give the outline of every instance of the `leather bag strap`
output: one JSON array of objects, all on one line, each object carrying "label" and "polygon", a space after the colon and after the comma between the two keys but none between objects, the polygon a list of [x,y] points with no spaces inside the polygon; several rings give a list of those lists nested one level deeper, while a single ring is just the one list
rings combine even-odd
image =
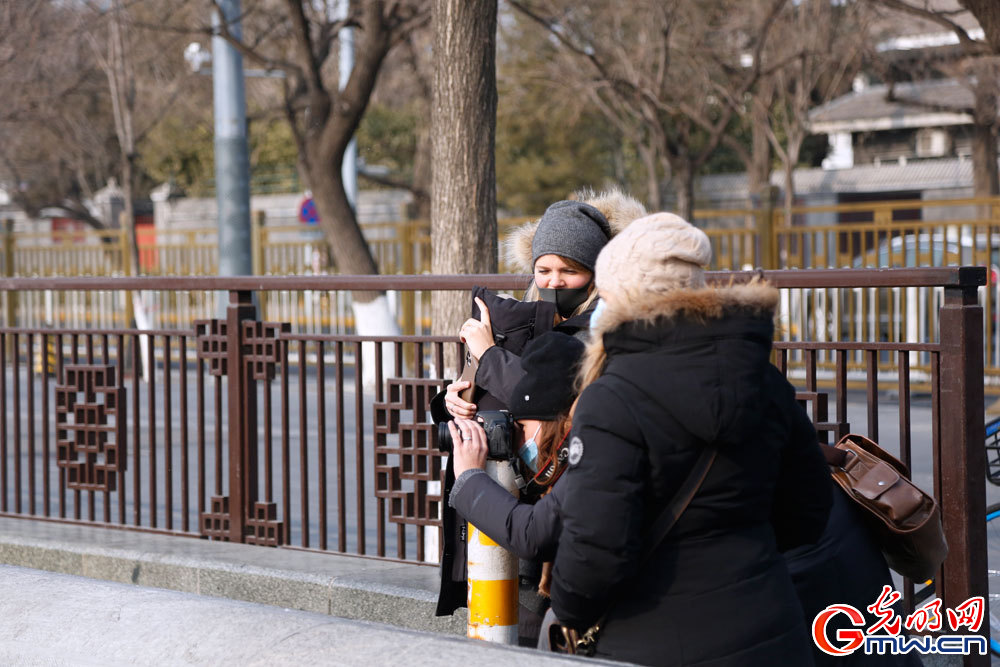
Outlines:
[{"label": "leather bag strap", "polygon": [[819,443],[820,448],[828,465],[841,468],[845,465],[847,457],[847,452],[841,449],[823,443]]},{"label": "leather bag strap", "polygon": [[717,449],[706,447],[698,458],[685,482],[678,490],[670,502],[661,512],[648,531],[649,539],[644,548],[639,561],[640,566],[645,564],[656,548],[660,544],[682,515],[703,483],[716,456]]},{"label": "leather bag strap", "polygon": [[[639,559],[639,567],[643,566],[676,523],[687,508],[704,481],[715,459],[717,450],[707,446],[700,455],[684,483],[678,490],[647,531],[648,538]],[[597,632],[618,600],[615,598],[608,606],[605,612],[588,632],[595,637]]]}]

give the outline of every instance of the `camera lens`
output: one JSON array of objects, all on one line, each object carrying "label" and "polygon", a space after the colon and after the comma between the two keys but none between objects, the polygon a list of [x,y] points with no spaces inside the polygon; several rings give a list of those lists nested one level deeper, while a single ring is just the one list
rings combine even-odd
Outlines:
[{"label": "camera lens", "polygon": [[443,452],[447,453],[451,453],[453,448],[453,443],[451,433],[449,427],[450,422],[441,422],[437,424],[438,444],[438,449]]}]

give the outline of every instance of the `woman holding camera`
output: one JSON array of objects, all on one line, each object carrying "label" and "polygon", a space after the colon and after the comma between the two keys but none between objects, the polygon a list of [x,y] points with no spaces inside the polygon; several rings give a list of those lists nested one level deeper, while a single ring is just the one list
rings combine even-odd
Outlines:
[{"label": "woman holding camera", "polygon": [[[483,428],[474,420],[457,419],[449,423],[453,444],[455,480],[448,502],[464,518],[506,549],[524,560],[550,561],[554,554],[560,530],[557,480],[564,470],[567,456],[566,441],[571,428],[570,410],[575,399],[575,377],[586,346],[576,338],[557,332],[548,332],[531,342],[520,360],[524,374],[517,384],[511,399],[511,413],[517,426],[513,444],[517,448],[522,477],[538,488],[532,490],[542,498],[535,505],[521,502],[487,476],[484,470],[487,453],[486,437]],[[547,582],[543,581],[542,591],[547,595]]]},{"label": "woman holding camera", "polygon": [[[548,569],[542,564],[551,561],[559,532],[558,494],[551,490],[564,469],[566,460],[566,437],[570,428],[569,412],[575,397],[575,374],[584,349],[581,340],[560,332],[547,332],[528,343],[518,363],[523,373],[511,396],[510,413],[515,420],[511,441],[518,455],[518,474],[525,484],[518,500],[484,473],[487,453],[486,434],[477,421],[458,418],[448,423],[453,444],[449,465],[454,470],[454,481],[447,494],[449,505],[445,512],[446,537],[465,525],[455,520],[456,512],[521,559],[519,569],[519,645],[536,646],[543,616],[548,607]],[[464,567],[460,576],[443,583],[438,611],[450,612],[444,603],[457,605],[466,592]],[[446,574],[465,562],[463,554],[453,553],[443,569]],[[449,555],[447,541],[444,555]]]},{"label": "woman holding camera", "polygon": [[[604,247],[596,263],[596,282],[602,298],[581,372],[583,390],[574,411],[567,470],[559,482],[561,532],[553,568],[552,609],[562,624],[583,634],[601,619],[595,650],[598,655],[640,664],[737,666],[812,663],[811,643],[793,584],[779,550],[815,541],[823,531],[831,503],[831,482],[811,422],[795,398],[795,391],[769,360],[778,291],[760,282],[717,288],[706,286],[703,271],[712,256],[707,235],[675,215],[660,213],[636,221]],[[711,461],[693,496],[665,536],[652,536],[650,526],[694,476],[692,472],[705,460]],[[646,560],[639,560],[644,546],[656,545]]]}]

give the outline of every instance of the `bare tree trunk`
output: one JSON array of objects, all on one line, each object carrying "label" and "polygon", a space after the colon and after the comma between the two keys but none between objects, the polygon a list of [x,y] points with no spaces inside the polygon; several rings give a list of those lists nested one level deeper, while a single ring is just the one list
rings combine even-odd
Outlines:
[{"label": "bare tree trunk", "polygon": [[[127,33],[128,29],[126,11],[120,0],[114,0],[109,12],[107,53],[105,57],[99,58],[108,82],[116,133],[121,157],[121,183],[124,208],[121,221],[107,221],[111,226],[120,223],[127,235],[132,271],[133,275],[140,275],[138,244],[135,225],[134,202],[135,161],[136,157],[135,120],[136,86],[131,48]],[[141,292],[135,291],[132,295],[134,317],[138,326],[145,329],[149,324],[145,310]],[[148,338],[143,336],[143,346],[148,345]],[[144,378],[148,371],[144,365]]]},{"label": "bare tree trunk", "polygon": [[794,202],[794,163],[788,161],[783,164],[784,206],[784,226],[792,226],[792,209]]},{"label": "bare tree trunk", "polygon": [[[325,235],[331,242],[332,253],[338,274],[378,274],[377,268],[367,243],[364,238],[348,199],[341,179],[320,177],[323,168],[318,169],[313,167],[308,176],[319,219],[319,224]],[[341,164],[342,156],[336,159],[325,155],[320,155],[315,159],[325,164]],[[369,301],[376,295],[356,292],[353,297],[362,301]]]},{"label": "bare tree trunk", "polygon": [[[333,154],[317,150],[307,157],[309,176],[320,225],[328,242],[328,248],[338,273],[368,275],[378,273],[373,256],[358,224],[354,211],[349,202],[339,170],[343,157],[345,143],[338,143]],[[355,333],[360,336],[387,335],[398,335],[399,327],[395,315],[390,309],[388,299],[383,291],[352,291],[352,310],[355,322]],[[376,377],[375,343],[363,343],[362,348],[362,383],[366,390],[374,389]],[[383,344],[383,373],[392,373],[388,359],[392,357],[391,344]],[[326,176],[323,165],[338,164],[336,178]]]},{"label": "bare tree trunk", "polygon": [[657,157],[654,150],[647,146],[638,145],[637,148],[646,173],[647,202],[651,211],[657,211],[662,210],[662,199],[660,189],[660,181],[658,176],[657,163]]},{"label": "bare tree trunk", "polygon": [[694,186],[695,174],[693,166],[687,159],[682,162],[675,162],[673,166],[673,177],[677,201],[675,213],[693,224],[694,196]]},{"label": "bare tree trunk", "polygon": [[123,155],[122,176],[122,188],[124,203],[123,216],[124,220],[121,221],[129,239],[129,248],[131,264],[134,275],[141,275],[141,268],[139,261],[139,254],[135,218],[134,195],[134,154],[132,155]]},{"label": "bare tree trunk", "polygon": [[[302,29],[299,45],[302,60],[310,63],[312,88],[308,96],[309,102],[306,127],[306,166],[320,225],[328,241],[338,272],[344,274],[378,274],[377,267],[346,194],[341,174],[344,154],[366,108],[380,67],[390,45],[390,35],[383,21],[381,2],[368,2],[362,8],[363,30],[351,76],[343,90],[333,97],[324,86],[321,73],[312,54],[306,28]],[[356,305],[374,302],[381,292],[353,292],[353,301]],[[298,11],[302,11],[302,4],[297,4]]]},{"label": "bare tree trunk", "polygon": [[[431,192],[432,272],[438,274],[493,273],[498,268],[494,147],[497,100],[495,60],[497,0],[435,0],[432,13],[435,67],[431,116],[433,177]],[[455,334],[470,310],[468,293],[459,292],[435,292],[432,298],[432,330],[438,334]]]},{"label": "bare tree trunk", "polygon": [[801,151],[801,149],[805,136],[803,131],[797,129],[789,134],[787,141],[787,155],[784,164],[784,174],[785,196],[784,200],[785,216],[784,224],[787,226],[792,226],[792,209],[794,205],[795,190],[794,177],[794,173]]},{"label": "bare tree trunk", "polygon": [[976,77],[973,121],[974,125],[973,148],[974,194],[977,198],[1000,194],[1000,177],[998,177],[998,162],[997,142],[1000,125],[998,121],[998,107],[1000,100],[1000,57],[979,57],[973,65]]},{"label": "bare tree trunk", "polygon": [[[135,231],[134,199],[135,159],[135,138],[134,121],[136,86],[130,46],[126,33],[127,29],[125,11],[120,0],[115,0],[112,4],[109,17],[107,55],[102,61],[108,83],[122,164],[121,183],[124,201],[124,226],[129,238],[133,273],[139,275],[138,249]],[[120,221],[108,221],[112,226]]]},{"label": "bare tree trunk", "polygon": [[767,82],[767,91],[763,90],[758,94],[763,98],[760,104],[752,104],[750,113],[751,123],[751,148],[750,163],[748,167],[748,193],[751,199],[750,203],[752,208],[754,200],[763,203],[764,197],[768,196],[773,152],[767,131],[769,123],[768,112],[771,85]]}]

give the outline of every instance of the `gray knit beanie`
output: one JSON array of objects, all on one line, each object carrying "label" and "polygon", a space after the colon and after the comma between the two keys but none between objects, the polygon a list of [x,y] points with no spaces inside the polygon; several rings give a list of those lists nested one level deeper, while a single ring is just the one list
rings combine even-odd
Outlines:
[{"label": "gray knit beanie", "polygon": [[595,282],[603,297],[608,301],[616,300],[642,304],[647,294],[661,294],[679,288],[697,289],[705,286],[704,268],[712,261],[711,243],[706,234],[677,215],[663,212],[653,214],[635,221],[613,239],[601,252],[597,262]]},{"label": "gray knit beanie", "polygon": [[552,254],[571,259],[593,271],[599,253],[611,236],[610,224],[603,214],[594,207],[579,201],[564,200],[555,203],[548,207],[540,220],[532,241],[532,265],[543,255]]}]

